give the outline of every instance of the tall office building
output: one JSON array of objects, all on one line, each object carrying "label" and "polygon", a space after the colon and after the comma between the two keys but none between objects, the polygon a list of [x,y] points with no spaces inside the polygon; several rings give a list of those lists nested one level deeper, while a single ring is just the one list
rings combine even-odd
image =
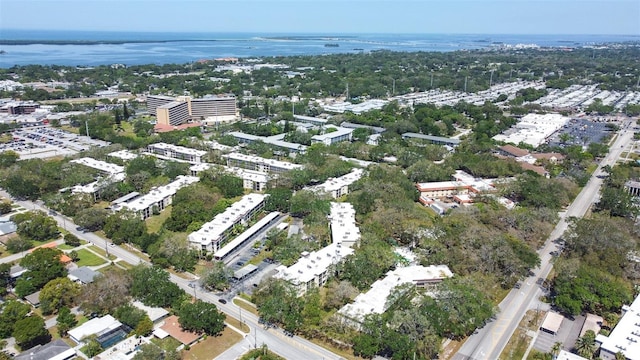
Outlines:
[{"label": "tall office building", "polygon": [[176,101],[175,98],[167,96],[157,95],[148,95],[147,98],[147,107],[149,114],[156,116],[158,112],[155,110],[159,107],[170,103]]},{"label": "tall office building", "polygon": [[188,104],[185,102],[174,101],[167,104],[162,105],[156,108],[156,113],[157,123],[162,125],[166,125],[177,126],[188,122],[190,118],[188,108]]}]

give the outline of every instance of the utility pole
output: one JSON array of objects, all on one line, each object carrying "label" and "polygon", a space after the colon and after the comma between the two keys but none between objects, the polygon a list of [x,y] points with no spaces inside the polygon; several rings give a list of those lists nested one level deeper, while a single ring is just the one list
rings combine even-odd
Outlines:
[{"label": "utility pole", "polygon": [[350,100],[349,99],[349,85],[347,81],[346,88],[346,101]]},{"label": "utility pole", "polygon": [[466,94],[467,90],[467,86],[468,76],[465,76],[464,91]]},{"label": "utility pole", "polygon": [[391,79],[393,80],[392,91],[392,96],[396,95],[395,94],[395,79]]},{"label": "utility pole", "polygon": [[88,124],[88,120],[85,121],[86,132],[86,136],[89,137],[89,131]]},{"label": "utility pole", "polygon": [[434,88],[433,87],[433,70],[431,71],[430,84],[430,89]]}]

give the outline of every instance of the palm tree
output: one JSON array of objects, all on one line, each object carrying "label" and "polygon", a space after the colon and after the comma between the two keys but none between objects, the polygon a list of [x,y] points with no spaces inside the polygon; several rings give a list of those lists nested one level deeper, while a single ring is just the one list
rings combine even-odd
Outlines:
[{"label": "palm tree", "polygon": [[559,353],[562,348],[562,342],[555,342],[551,349],[551,353],[553,357],[553,359],[556,359]]},{"label": "palm tree", "polygon": [[596,336],[593,330],[588,330],[583,336],[577,339],[576,344],[576,350],[579,355],[588,359],[592,358],[597,349],[595,341]]},{"label": "palm tree", "polygon": [[627,360],[626,356],[620,351],[618,351],[615,355],[615,360]]}]

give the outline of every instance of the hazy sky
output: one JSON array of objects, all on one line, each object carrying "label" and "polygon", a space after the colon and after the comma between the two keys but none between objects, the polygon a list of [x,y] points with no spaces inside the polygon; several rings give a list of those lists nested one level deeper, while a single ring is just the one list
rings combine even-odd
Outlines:
[{"label": "hazy sky", "polygon": [[623,1],[619,0],[517,0],[501,1],[479,0],[295,0],[252,0],[22,0],[0,0],[0,29],[105,30],[114,31],[221,32],[351,33],[445,33],[496,34],[615,34],[640,35],[640,0]]}]

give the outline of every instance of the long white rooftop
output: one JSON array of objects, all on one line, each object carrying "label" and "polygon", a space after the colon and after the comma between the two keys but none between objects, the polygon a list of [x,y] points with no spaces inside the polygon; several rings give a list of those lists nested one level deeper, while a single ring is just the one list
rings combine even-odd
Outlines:
[{"label": "long white rooftop", "polygon": [[355,215],[355,210],[350,203],[344,203],[332,202],[330,212],[330,220],[332,243],[341,243],[345,246],[350,247],[360,239],[360,230],[356,224]]},{"label": "long white rooftop", "polygon": [[350,173],[344,175],[337,178],[331,178],[323,183],[309,188],[309,190],[319,190],[324,191],[330,193],[352,184],[361,178],[364,173],[363,169],[358,168],[354,168]]},{"label": "long white rooftop", "polygon": [[127,160],[132,160],[138,157],[138,155],[128,150],[121,150],[119,151],[118,151],[107,154],[109,156],[118,158],[126,161]]},{"label": "long white rooftop", "polygon": [[118,204],[122,207],[135,211],[140,211],[148,208],[169,197],[174,195],[180,189],[194,183],[199,182],[199,177],[179,175],[173,182],[166,185],[155,188],[148,193],[129,202]]},{"label": "long white rooftop", "polygon": [[508,143],[518,144],[522,142],[536,147],[546,142],[547,138],[555,132],[563,127],[570,119],[559,114],[527,114],[513,127],[500,134],[493,137],[494,140],[507,142]]},{"label": "long white rooftop", "polygon": [[150,148],[166,151],[172,151],[176,153],[183,154],[192,155],[201,157],[207,154],[206,151],[194,149],[176,145],[164,143],[155,143],[147,146]]},{"label": "long white rooftop", "polygon": [[325,272],[331,266],[336,264],[344,258],[355,251],[351,248],[343,246],[339,243],[333,243],[317,251],[311,252],[304,252],[299,260],[294,264],[288,267],[280,266],[277,268],[278,272],[274,277],[289,281],[294,284],[302,284],[307,283],[315,279]]},{"label": "long white rooftop", "polygon": [[111,175],[124,172],[124,167],[119,165],[114,164],[102,161],[87,157],[83,157],[83,158],[72,160],[70,162],[79,164],[96,169],[97,170],[107,173]]},{"label": "long white rooftop", "polygon": [[232,167],[221,165],[214,164],[210,163],[199,163],[190,167],[190,171],[193,173],[197,173],[208,170],[214,167],[219,167],[230,173],[235,175],[245,180],[250,180],[255,182],[266,183],[269,178],[268,174],[260,171],[245,169],[236,167]]},{"label": "long white rooftop", "polygon": [[68,331],[69,336],[77,341],[80,341],[87,336],[100,333],[108,330],[115,329],[123,325],[120,322],[110,315],[106,315],[99,318],[95,318],[90,320],[83,324],[75,328]]},{"label": "long white rooftop", "polygon": [[223,234],[249,213],[252,211],[264,201],[265,195],[253,193],[243,196],[242,199],[228,207],[225,211],[217,215],[210,221],[204,224],[198,231],[191,233],[188,237],[189,242],[203,245],[207,245],[219,241]]},{"label": "long white rooftop", "polygon": [[346,305],[338,311],[342,315],[348,318],[358,321],[362,321],[365,316],[372,313],[381,314],[387,309],[387,298],[395,287],[408,283],[431,282],[436,282],[454,276],[447,265],[434,265],[427,267],[419,265],[405,267],[400,267],[394,270],[388,272],[384,278],[377,281],[373,284],[368,292],[357,296],[354,302]]},{"label": "long white rooftop", "polygon": [[234,160],[252,163],[263,165],[267,165],[278,168],[290,170],[297,169],[301,169],[305,166],[299,164],[295,164],[288,162],[280,161],[272,159],[267,159],[260,157],[256,156],[237,153],[228,153],[230,154],[223,155],[223,157]]},{"label": "long white rooftop", "polygon": [[602,335],[598,335],[596,340],[601,343],[601,357],[605,359],[613,359],[615,354],[620,351],[625,355],[626,359],[633,360],[640,360],[640,294],[630,306],[624,308],[626,311],[608,337]]}]

